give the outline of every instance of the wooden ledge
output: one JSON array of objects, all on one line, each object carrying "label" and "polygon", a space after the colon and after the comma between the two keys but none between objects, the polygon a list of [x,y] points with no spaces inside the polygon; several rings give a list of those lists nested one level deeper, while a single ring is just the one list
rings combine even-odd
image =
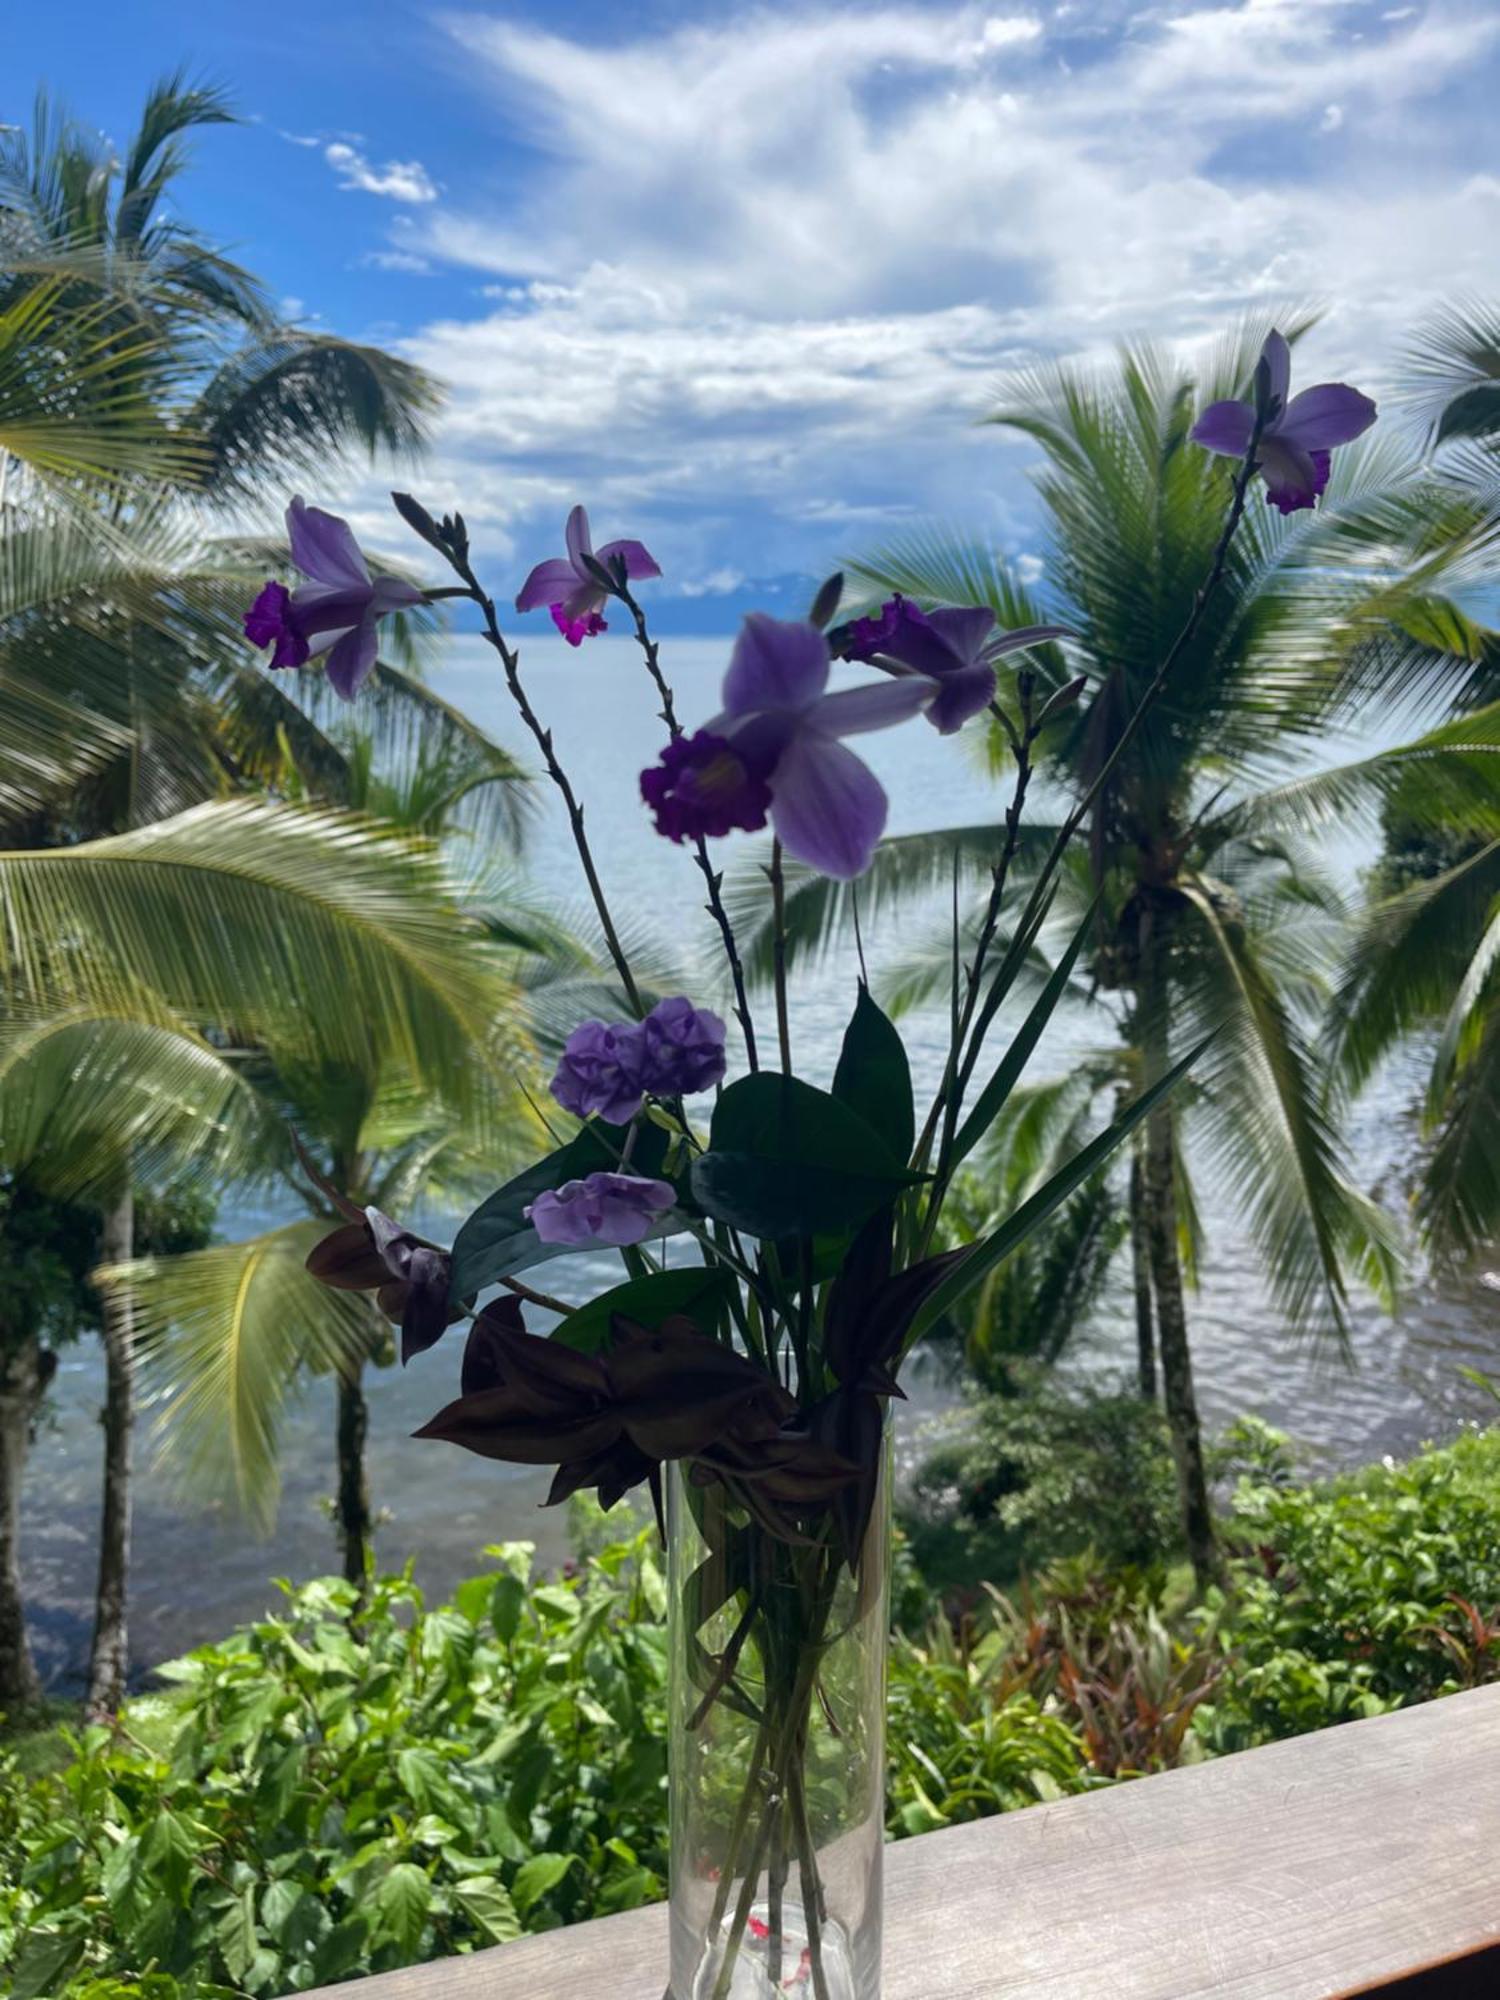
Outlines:
[{"label": "wooden ledge", "polygon": [[[1079,1797],[935,1833],[887,1848],[885,2000],[1228,2000],[1331,2000],[1381,1992],[1413,2000],[1500,1999],[1500,1685]],[[657,1907],[541,1935],[480,1953],[325,1989],[312,2000],[662,2000],[666,1971],[666,1910]]]}]

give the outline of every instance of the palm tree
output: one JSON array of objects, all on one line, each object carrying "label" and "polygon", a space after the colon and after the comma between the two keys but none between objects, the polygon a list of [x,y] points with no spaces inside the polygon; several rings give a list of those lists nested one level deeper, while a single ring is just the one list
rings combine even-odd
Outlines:
[{"label": "palm tree", "polygon": [[[1353,1090],[1366,1086],[1396,1042],[1420,1032],[1435,1040],[1423,1108],[1427,1139],[1417,1191],[1417,1212],[1428,1247],[1443,1262],[1461,1261],[1484,1249],[1500,1231],[1500,1163],[1493,1140],[1500,1093],[1500,811],[1488,796],[1466,799],[1435,824],[1418,770],[1390,792],[1385,819],[1388,858],[1399,841],[1399,867],[1386,867],[1387,892],[1372,899],[1350,950],[1337,998],[1333,1035],[1342,1081]],[[1409,398],[1443,473],[1473,504],[1477,525],[1464,578],[1476,603],[1492,607],[1500,569],[1500,308],[1476,302],[1438,310],[1419,331],[1408,354]],[[1455,672],[1422,677],[1403,691],[1454,718],[1445,733],[1467,733],[1472,711],[1500,695],[1500,635],[1455,605],[1449,611]]]},{"label": "palm tree", "polygon": [[[244,921],[270,926],[230,951],[278,966],[282,1012],[261,1014],[255,1031],[268,1040],[291,1022],[306,1043],[312,994],[329,1003],[328,959],[291,957],[305,881],[273,879],[301,842],[322,840],[325,868],[351,851],[333,823],[266,808],[250,836],[261,866],[217,837],[229,830],[187,810],[249,784],[335,799],[361,781],[317,691],[293,692],[251,666],[237,624],[249,574],[263,575],[268,545],[213,539],[219,509],[302,467],[325,466],[352,448],[406,452],[420,443],[435,390],[417,371],[373,349],[276,325],[257,283],[179,220],[170,198],[192,133],[230,117],[222,96],[173,77],[150,93],[138,135],[120,159],[40,101],[33,132],[0,143],[0,838],[31,852],[0,854],[22,920],[71,928],[11,933],[3,1011],[95,1004],[76,991],[92,923],[90,868],[136,864],[138,893],[118,906],[131,935],[107,925],[133,976],[111,982],[110,1008],[174,1012],[188,1031],[249,1020],[242,1007],[216,1012],[192,951],[205,940],[168,935],[147,852],[154,836],[196,850],[192,890],[219,946]],[[105,1325],[109,1370],[104,1538],[92,1681],[98,1707],[117,1699],[124,1651],[123,1590],[129,1523],[128,1437],[134,1342],[129,1288],[111,1287]],[[513,761],[422,685],[413,669],[421,622],[382,666],[370,713],[387,752],[413,744],[479,768],[470,792],[496,824],[515,825],[517,791]],[[98,1142],[115,1178],[91,1190],[107,1207],[111,1263],[130,1261],[131,1148]],[[367,921],[401,888],[398,851],[351,827],[362,841]],[[397,1033],[393,1047],[433,1087],[461,1088],[457,1065]],[[486,1021],[515,1010],[514,987],[485,966]],[[467,926],[459,984],[473,988],[484,935]],[[84,864],[65,873],[34,866],[49,848]],[[28,1686],[26,1662],[14,1653],[0,1685]],[[146,845],[110,847],[108,835],[133,830]]]},{"label": "palm tree", "polygon": [[[1468,506],[1413,471],[1398,450],[1383,443],[1341,455],[1334,485],[1317,514],[1283,518],[1253,507],[1230,549],[1224,575],[1165,694],[1130,744],[1093,810],[1088,861],[1098,900],[1087,956],[1133,1074],[1149,1085],[1205,1027],[1219,1030],[1190,1103],[1171,1097],[1149,1119],[1133,1188],[1132,1243],[1143,1340],[1154,1339],[1178,1465],[1188,1549],[1202,1580],[1216,1570],[1184,1296],[1183,1223],[1193,1207],[1184,1164],[1199,1159],[1228,1184],[1262,1257],[1274,1300],[1292,1324],[1342,1331],[1351,1274],[1388,1288],[1395,1272],[1388,1225],[1351,1185],[1312,1039],[1342,907],[1306,833],[1339,802],[1394,785],[1397,767],[1375,761],[1346,773],[1286,783],[1286,768],[1315,764],[1325,725],[1379,658],[1401,672],[1453,670],[1440,622],[1426,616],[1454,547],[1473,530]],[[1195,409],[1247,382],[1268,327],[1248,323],[1195,375],[1169,353],[1129,348],[1111,370],[1054,365],[1020,378],[991,420],[1030,439],[1043,454],[1036,480],[1048,541],[1046,607],[981,549],[920,535],[854,566],[873,592],[902,591],[920,603],[988,603],[1007,625],[1059,621],[1078,632],[1078,660],[1043,654],[1034,667],[1043,694],[1083,665],[1092,697],[1048,727],[1049,774],[1067,791],[1088,789],[1187,619],[1228,510],[1225,470],[1187,440]],[[859,892],[864,915],[945,886],[956,837],[963,869],[987,887],[998,835],[986,825],[887,841]],[[842,887],[801,877],[788,892],[790,949],[816,948],[845,926],[852,900]],[[1472,785],[1488,784],[1465,740],[1445,745]],[[1050,844],[1054,828],[1032,825],[1017,860]],[[1401,569],[1389,559],[1392,545],[1421,551]],[[758,970],[769,962],[765,936],[753,941]],[[998,731],[989,749],[997,769],[1006,755]]]},{"label": "palm tree", "polygon": [[[519,987],[539,970],[592,970],[592,962],[544,917],[532,915],[512,883],[488,856],[483,874],[455,880],[449,896],[505,981],[491,1038],[476,1045],[459,1093],[435,1089],[403,1056],[372,1039],[357,1064],[348,1050],[312,1059],[282,1048],[250,1070],[258,1093],[316,1162],[316,1176],[283,1152],[277,1189],[308,1209],[308,1216],[246,1240],[118,1268],[105,1276],[108,1289],[130,1292],[160,1410],[156,1431],[162,1455],[188,1494],[228,1498],[262,1528],[273,1519],[278,1489],[277,1437],[280,1409],[306,1373],[333,1375],[337,1394],[335,1512],[347,1578],[362,1587],[369,1564],[371,1514],[364,1460],[368,1420],[363,1373],[394,1358],[391,1330],[366,1298],[317,1285],[302,1268],[311,1245],[338,1220],[321,1188],[328,1183],[356,1202],[404,1217],[414,1205],[456,1207],[476,1199],[537,1135],[515,1081],[534,1067],[534,1050],[514,1024],[524,1010]],[[492,776],[483,757],[417,756],[399,782],[373,773],[369,736],[349,743],[359,805],[378,811],[382,822],[462,852],[465,806]]]},{"label": "palm tree", "polygon": [[[524,1104],[505,1093],[522,1055],[517,986],[482,923],[460,909],[456,884],[428,843],[417,843],[357,817],[246,800],[214,804],[104,840],[0,854],[0,1156],[50,1185],[103,1198],[150,1176],[154,1160],[196,1150],[217,1164],[264,1161],[285,1162],[285,1128],[255,1081],[258,1067],[334,1067],[356,1076],[399,1071],[460,1115],[526,1118]],[[106,1518],[91,1706],[111,1706],[123,1673],[123,1591],[129,1535],[129,1437],[137,1348],[132,1289],[116,1282],[107,1289],[105,1331],[111,1390]],[[13,1328],[6,1366],[39,1393],[44,1366],[35,1329]],[[8,1701],[24,1700],[35,1686],[23,1657],[0,1661]],[[5,1470],[19,1481],[23,1414],[17,1407]],[[130,1246],[117,1238],[104,1253],[112,1265],[129,1264]],[[237,1127],[261,1137],[261,1149],[226,1144]]]}]

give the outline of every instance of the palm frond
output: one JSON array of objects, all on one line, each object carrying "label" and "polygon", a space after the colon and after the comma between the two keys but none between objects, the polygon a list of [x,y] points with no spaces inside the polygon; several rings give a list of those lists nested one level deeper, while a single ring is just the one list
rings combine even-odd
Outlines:
[{"label": "palm frond", "polygon": [[1414,335],[1404,357],[1411,384],[1407,398],[1415,414],[1425,423],[1434,444],[1462,438],[1500,439],[1500,304],[1472,299],[1441,305],[1432,311]]},{"label": "palm frond", "polygon": [[310,1370],[350,1368],[369,1355],[383,1331],[364,1295],[331,1291],[307,1275],[304,1258],[328,1225],[310,1218],[254,1238],[168,1258],[136,1261],[99,1272],[100,1283],[129,1289],[142,1348],[144,1381],[155,1412],[153,1435],[159,1461],[187,1498],[228,1502],[265,1530],[273,1522],[279,1490],[278,1444],[284,1410]]},{"label": "palm frond", "polygon": [[1195,918],[1193,932],[1174,958],[1174,979],[1184,991],[1191,1019],[1183,1032],[1194,1037],[1212,1026],[1220,1035],[1201,1081],[1205,1108],[1198,1122],[1201,1139],[1259,1247],[1276,1303],[1292,1325],[1310,1330],[1329,1325],[1342,1339],[1347,1324],[1348,1272],[1353,1268],[1388,1291],[1396,1278],[1393,1234],[1349,1180],[1336,1132],[1324,1108],[1326,1095],[1313,1050],[1267,970],[1257,939],[1202,881],[1187,875],[1178,883]]},{"label": "palm frond", "polygon": [[60,1194],[82,1198],[108,1191],[117,1179],[121,1161],[129,1159],[138,1177],[234,1174],[241,1179],[287,1148],[284,1134],[239,1067],[188,1023],[174,1018],[144,991],[132,1016],[79,1009],[0,1020],[0,1157]]},{"label": "palm frond", "polygon": [[218,501],[233,504],[272,485],[282,493],[300,476],[326,472],[329,460],[359,451],[372,459],[382,452],[399,460],[413,457],[427,441],[429,422],[441,401],[437,384],[417,367],[377,348],[334,337],[281,326],[260,336],[223,361],[186,413],[186,428],[204,443],[208,456],[204,487]]},{"label": "palm frond", "polygon": [[203,807],[126,834],[62,849],[0,852],[0,983],[17,1000],[30,996],[108,1008],[123,988],[150,987],[177,1011],[244,1036],[324,1052],[359,1069],[396,1060],[463,1102],[479,1056],[492,1046],[498,1021],[516,1021],[516,989],[496,968],[480,930],[455,908],[451,880],[434,852],[349,815],[237,800]]},{"label": "palm frond", "polygon": [[[855,903],[868,941],[876,938],[879,928],[926,899],[950,894],[956,866],[961,889],[986,880],[1000,855],[1004,836],[1000,826],[983,824],[889,838],[877,848],[871,867],[854,885],[825,878],[798,864],[787,863],[785,907],[788,965],[823,962],[839,943],[852,939]],[[724,896],[750,980],[762,985],[772,977],[774,941],[763,866],[748,860],[726,879]],[[1016,879],[1024,880],[1049,850],[1056,829],[1038,821],[1023,826],[1016,859]]]}]

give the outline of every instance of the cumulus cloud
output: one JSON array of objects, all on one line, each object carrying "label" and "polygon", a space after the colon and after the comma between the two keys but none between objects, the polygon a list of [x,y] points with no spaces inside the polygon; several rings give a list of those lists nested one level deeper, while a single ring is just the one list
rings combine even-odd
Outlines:
[{"label": "cumulus cloud", "polygon": [[[430,201],[401,238],[401,254],[467,265],[486,280],[481,315],[428,326],[410,350],[453,385],[439,472],[497,548],[548,542],[536,519],[583,494],[687,575],[807,566],[934,514],[1023,546],[1027,519],[1018,448],[971,426],[1003,374],[1057,352],[1101,352],[1123,335],[1202,336],[1247,304],[1331,300],[1317,363],[1372,375],[1425,296],[1483,285],[1500,244],[1500,188],[1484,171],[1484,120],[1452,112],[1500,47],[1500,15],[1484,0],[1376,12],[1367,0],[1230,0],[1144,12],[1103,0],[1033,12],[961,4],[751,11],[603,45],[492,17],[454,16],[447,24],[535,161],[494,209]],[[1342,142],[1298,155],[1321,126]]]},{"label": "cumulus cloud", "polygon": [[438,200],[438,189],[421,161],[389,161],[377,168],[354,145],[340,141],[327,144],[324,149],[325,160],[337,173],[342,188],[364,192],[410,204],[427,204]]}]

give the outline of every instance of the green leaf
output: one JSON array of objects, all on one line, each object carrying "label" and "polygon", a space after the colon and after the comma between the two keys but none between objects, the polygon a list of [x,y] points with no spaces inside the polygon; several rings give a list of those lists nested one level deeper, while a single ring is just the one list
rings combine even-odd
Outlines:
[{"label": "green leaf", "polygon": [[917,1179],[868,1122],[836,1098],[792,1077],[765,1071],[740,1080],[723,1093],[712,1117],[710,1150],[693,1163],[691,1175],[693,1194],[708,1214],[761,1238],[844,1233]]},{"label": "green leaf", "polygon": [[381,1882],[375,1894],[375,1908],[385,1929],[404,1951],[414,1952],[420,1942],[432,1901],[432,1884],[424,1869],[411,1862],[398,1862],[392,1866]]},{"label": "green leaf", "polygon": [[577,1856],[543,1852],[534,1856],[519,1868],[510,1888],[516,1908],[525,1914],[560,1883],[574,1865]]},{"label": "green leaf", "polygon": [[455,1901],[479,1928],[495,1943],[509,1942],[521,1935],[522,1927],[514,1902],[501,1883],[484,1877],[472,1877],[455,1883],[452,1893]]},{"label": "green leaf", "polygon": [[658,1272],[616,1286],[579,1309],[557,1327],[551,1337],[585,1353],[597,1353],[607,1346],[613,1317],[618,1314],[653,1331],[674,1314],[688,1317],[702,1332],[713,1333],[728,1308],[728,1297],[734,1281],[724,1267],[693,1265]]},{"label": "green leaf", "polygon": [[526,1585],[511,1573],[499,1577],[495,1583],[490,1615],[497,1636],[503,1644],[510,1645],[515,1639],[528,1594]]},{"label": "green leaf", "polygon": [[[574,1138],[488,1197],[463,1223],[453,1245],[451,1295],[455,1301],[472,1298],[487,1286],[572,1249],[570,1245],[543,1244],[522,1212],[538,1195],[596,1171],[618,1171],[628,1129],[597,1122],[581,1130]],[[638,1128],[628,1171],[647,1177],[658,1175],[666,1152],[668,1135],[647,1121]]]},{"label": "green leaf", "polygon": [[935,1286],[914,1318],[909,1339],[915,1340],[954,1306],[1035,1231],[1113,1152],[1147,1115],[1174,1088],[1214,1037],[1206,1037],[1150,1089],[1142,1093],[1119,1119],[1082,1150],[1012,1214],[997,1232],[973,1247]]},{"label": "green leaf", "polygon": [[995,1071],[960,1128],[954,1143],[952,1165],[960,1163],[990,1128],[1003,1107],[1070,981],[1074,967],[1093,927],[1096,907],[1091,907],[1010,1044]]},{"label": "green leaf", "polygon": [[371,1930],[371,1918],[363,1911],[356,1911],[343,1919],[322,1939],[313,1956],[314,1976],[320,1984],[336,1983],[346,1977],[364,1962]]},{"label": "green leaf", "polygon": [[85,1951],[86,1941],[83,1936],[33,1932],[27,1937],[13,1966],[8,1992],[12,2000],[45,2000],[62,1991]]},{"label": "green leaf", "polygon": [[895,1157],[902,1162],[909,1160],[915,1141],[915,1111],[909,1063],[901,1035],[871,996],[867,986],[860,984],[854,1011],[845,1032],[832,1086],[834,1097],[865,1120],[886,1142]]},{"label": "green leaf", "polygon": [[178,1814],[164,1808],[156,1814],[142,1841],[140,1855],[142,1867],[152,1883],[179,1907],[185,1907],[190,1899],[195,1862],[201,1843],[193,1828]]},{"label": "green leaf", "polygon": [[255,1963],[259,1947],[256,1929],[253,1887],[247,1886],[236,1899],[217,1926],[217,1940],[229,1975],[236,1983],[243,1984]]}]

